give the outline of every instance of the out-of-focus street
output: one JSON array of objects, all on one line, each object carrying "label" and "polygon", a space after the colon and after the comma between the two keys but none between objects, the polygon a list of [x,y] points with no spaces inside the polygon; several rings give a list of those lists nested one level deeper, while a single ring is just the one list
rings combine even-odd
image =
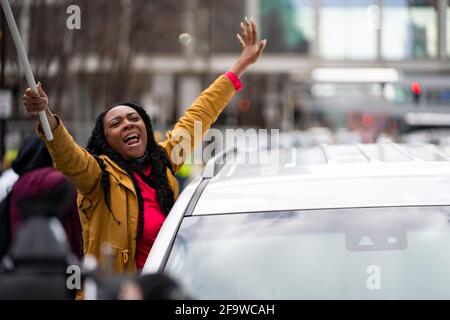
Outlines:
[{"label": "out-of-focus street", "polygon": [[[47,299],[190,299],[355,299],[450,298],[443,275],[450,263],[447,252],[432,249],[448,235],[450,160],[450,0],[29,0],[15,0],[10,3],[36,81],[40,81],[38,94],[30,91],[4,14],[0,19],[0,299],[17,289],[18,298],[35,299],[35,292],[26,288],[48,285]],[[32,112],[43,111],[53,130],[55,142],[45,141]],[[187,144],[197,149],[174,158],[175,148],[187,141],[174,141],[183,128],[188,133]],[[270,265],[278,274],[263,265],[266,251],[275,257]],[[65,271],[73,267],[74,281],[70,288]],[[50,278],[35,277],[37,265]],[[402,268],[410,262],[419,267],[404,272]],[[431,274],[429,284],[414,280]],[[206,126],[208,130],[195,128],[195,120]],[[296,277],[298,284],[294,289],[290,277]],[[297,259],[306,255],[308,264]],[[97,239],[114,239],[106,244]],[[256,162],[245,163],[255,155]],[[308,291],[298,289],[304,283]]]}]

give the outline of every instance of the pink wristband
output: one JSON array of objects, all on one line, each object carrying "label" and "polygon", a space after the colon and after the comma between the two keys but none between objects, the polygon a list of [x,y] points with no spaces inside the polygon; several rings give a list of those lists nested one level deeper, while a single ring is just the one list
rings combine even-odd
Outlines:
[{"label": "pink wristband", "polygon": [[225,74],[225,75],[232,83],[236,91],[238,91],[242,90],[243,86],[239,78],[231,71],[227,71]]}]

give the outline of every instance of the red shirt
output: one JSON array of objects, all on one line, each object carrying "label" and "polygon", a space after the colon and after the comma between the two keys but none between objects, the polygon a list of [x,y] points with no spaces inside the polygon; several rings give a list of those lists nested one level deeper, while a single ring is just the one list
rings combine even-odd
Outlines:
[{"label": "red shirt", "polygon": [[[138,174],[134,174],[136,180],[141,191],[143,201],[144,223],[143,234],[141,239],[137,240],[136,255],[136,265],[138,269],[142,269],[146,261],[147,257],[154,242],[165,219],[165,215],[161,211],[157,198],[156,190],[147,185],[139,176]],[[150,176],[150,166],[144,172],[145,176]]]}]

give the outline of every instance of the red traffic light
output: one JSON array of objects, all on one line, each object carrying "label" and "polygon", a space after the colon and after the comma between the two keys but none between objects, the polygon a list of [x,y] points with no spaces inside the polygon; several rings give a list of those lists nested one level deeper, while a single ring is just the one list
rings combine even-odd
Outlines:
[{"label": "red traffic light", "polygon": [[249,100],[245,99],[244,99],[240,101],[239,102],[238,107],[239,111],[243,112],[247,112],[250,111],[251,107],[251,104]]},{"label": "red traffic light", "polygon": [[373,125],[373,117],[369,114],[364,114],[361,119],[361,121],[364,127],[369,128]]},{"label": "red traffic light", "polygon": [[416,81],[411,84],[411,90],[413,94],[418,96],[419,95],[422,93],[422,88],[420,83]]}]

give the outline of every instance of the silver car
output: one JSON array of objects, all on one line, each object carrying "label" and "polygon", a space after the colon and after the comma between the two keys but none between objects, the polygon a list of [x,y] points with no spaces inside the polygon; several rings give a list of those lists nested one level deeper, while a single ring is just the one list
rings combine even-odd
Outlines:
[{"label": "silver car", "polygon": [[143,273],[165,273],[175,278],[192,297],[200,299],[450,299],[450,155],[432,145],[400,145],[391,143],[368,145],[325,145],[304,149],[283,150],[276,154],[278,168],[270,174],[266,164],[251,164],[233,160],[245,158],[246,153],[228,152],[222,165],[216,158],[207,163],[202,176],[192,181],[180,196],[160,232],[144,267]]}]

